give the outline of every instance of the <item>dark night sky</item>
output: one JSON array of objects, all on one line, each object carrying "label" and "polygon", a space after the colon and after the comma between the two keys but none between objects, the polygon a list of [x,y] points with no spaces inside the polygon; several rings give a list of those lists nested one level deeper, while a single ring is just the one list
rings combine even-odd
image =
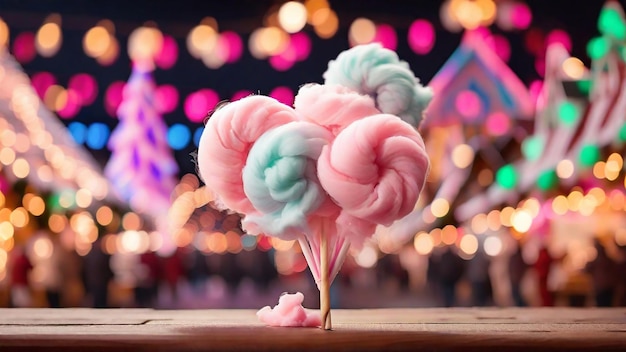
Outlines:
[{"label": "dark night sky", "polygon": [[[328,1],[340,18],[340,29],[334,37],[328,40],[318,39],[310,27],[305,28],[313,42],[313,50],[308,60],[298,63],[287,72],[277,72],[264,60],[256,60],[246,51],[241,60],[234,64],[228,64],[217,70],[206,69],[202,62],[191,57],[186,51],[184,42],[187,32],[207,15],[217,19],[221,30],[233,30],[241,34],[245,44],[250,31],[263,25],[263,17],[269,8],[285,1],[257,0],[236,0],[222,1],[178,0],[174,1],[152,0],[0,0],[0,16],[9,24],[12,38],[24,30],[35,31],[47,15],[53,12],[61,13],[63,20],[63,45],[58,54],[51,58],[38,57],[23,67],[30,74],[40,71],[51,71],[61,84],[65,84],[71,75],[80,72],[92,73],[98,79],[101,93],[113,80],[127,80],[130,70],[130,63],[124,51],[116,63],[105,68],[84,54],[81,43],[84,33],[100,19],[107,18],[115,22],[121,48],[126,48],[126,37],[130,31],[148,20],[155,21],[163,32],[175,36],[178,40],[180,52],[179,60],[171,70],[155,70],[155,79],[158,84],[170,83],[178,88],[181,98],[200,88],[211,88],[217,91],[222,99],[228,98],[236,91],[245,89],[267,94],[276,86],[285,85],[295,90],[302,84],[308,82],[319,82],[329,60],[348,47],[347,28],[355,17],[367,17],[376,22],[384,22],[395,26],[398,33],[398,54],[404,60],[408,61],[415,74],[427,83],[458,45],[461,33],[448,33],[439,22],[440,1],[418,0],[360,0]],[[585,49],[587,41],[597,34],[596,20],[603,0],[528,0],[528,4],[533,12],[532,26],[548,32],[553,29],[563,29],[570,33],[573,41],[573,54],[589,64]],[[421,56],[412,52],[406,43],[406,33],[409,25],[415,18],[425,18],[435,23],[437,39],[434,48],[429,54]],[[526,84],[540,77],[534,70],[534,57],[523,48],[523,32],[504,32],[512,46],[511,67]],[[102,121],[114,127],[117,121],[105,113],[101,95],[93,105],[83,108],[75,120],[85,122]],[[193,148],[175,152],[183,173],[195,171],[189,155]],[[184,122],[194,129],[199,126],[187,122],[180,103],[178,110],[164,116],[168,124]],[[108,156],[106,151],[91,151],[103,165]],[[492,31],[503,33],[493,25]]]}]

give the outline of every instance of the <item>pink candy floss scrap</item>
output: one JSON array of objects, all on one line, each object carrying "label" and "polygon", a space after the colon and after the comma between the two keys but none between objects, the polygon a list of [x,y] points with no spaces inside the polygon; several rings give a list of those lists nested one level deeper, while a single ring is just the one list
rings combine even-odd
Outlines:
[{"label": "pink candy floss scrap", "polygon": [[266,306],[261,309],[256,313],[259,320],[269,326],[278,327],[319,327],[321,324],[321,318],[318,311],[304,308],[302,304],[304,297],[303,293],[298,292],[294,294],[283,294],[279,299],[279,303],[273,308]]},{"label": "pink candy floss scrap", "polygon": [[198,164],[199,172],[208,189],[214,193],[218,199],[216,203],[231,210],[245,214],[256,211],[243,191],[242,171],[246,162],[248,154],[253,144],[262,134],[271,129],[297,119],[295,111],[291,108],[268,96],[247,96],[238,101],[227,105],[215,111],[208,121],[199,142],[198,153]]}]

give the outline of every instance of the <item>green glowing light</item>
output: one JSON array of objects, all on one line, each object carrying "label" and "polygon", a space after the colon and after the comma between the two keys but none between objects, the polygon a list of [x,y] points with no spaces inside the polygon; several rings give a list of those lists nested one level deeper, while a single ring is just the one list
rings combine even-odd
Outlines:
[{"label": "green glowing light", "polygon": [[608,53],[610,46],[608,39],[601,37],[595,37],[588,42],[587,47],[587,52],[590,58],[596,60],[594,59],[599,59],[603,57]]},{"label": "green glowing light", "polygon": [[624,124],[623,124],[619,131],[618,137],[620,141],[625,142],[626,142],[626,123]]},{"label": "green glowing light", "polygon": [[548,170],[541,173],[537,180],[537,184],[538,188],[544,191],[548,190],[555,186],[557,182],[557,176],[555,171],[553,170]]},{"label": "green glowing light", "polygon": [[591,144],[587,144],[581,148],[579,156],[580,162],[584,167],[590,167],[594,165],[600,158],[600,151],[597,145]]},{"label": "green glowing light", "polygon": [[566,125],[570,126],[574,124],[578,120],[579,112],[577,106],[571,102],[565,101],[559,105],[558,110],[558,114],[560,121]]},{"label": "green glowing light", "polygon": [[527,138],[523,141],[521,146],[523,155],[530,161],[536,160],[540,157],[542,153],[544,148],[544,144],[542,139],[536,136],[532,136]]},{"label": "green glowing light", "polygon": [[606,7],[601,10],[598,22],[598,30],[605,35],[610,35],[620,40],[626,39],[626,25],[623,19],[615,8]]},{"label": "green glowing light", "polygon": [[518,175],[513,165],[508,164],[496,171],[496,180],[498,184],[502,187],[506,189],[513,189],[517,185],[518,179]]}]

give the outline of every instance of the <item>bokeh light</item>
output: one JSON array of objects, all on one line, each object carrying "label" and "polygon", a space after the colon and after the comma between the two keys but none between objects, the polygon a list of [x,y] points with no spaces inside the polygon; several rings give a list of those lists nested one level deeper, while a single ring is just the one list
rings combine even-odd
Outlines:
[{"label": "bokeh light", "polygon": [[570,178],[573,174],[574,172],[574,165],[572,161],[568,159],[565,159],[558,162],[556,169],[556,173],[559,178],[564,179]]},{"label": "bokeh light", "polygon": [[47,90],[51,86],[57,84],[56,79],[52,73],[43,71],[45,72],[38,72],[32,75],[31,79],[31,83],[36,92],[41,99],[43,99]]},{"label": "bokeh light", "polygon": [[161,52],[163,44],[163,35],[159,29],[151,27],[139,27],[131,33],[128,39],[128,53],[130,57],[136,64],[140,63],[145,64],[143,63],[153,64],[156,56]]},{"label": "bokeh light", "polygon": [[278,20],[281,26],[286,32],[291,33],[295,33],[300,31],[306,25],[307,21],[307,10],[303,4],[299,2],[295,1],[290,1],[283,4],[280,8],[278,12]]},{"label": "bokeh light", "polygon": [[57,14],[52,14],[46,18],[43,25],[39,28],[36,34],[35,44],[37,52],[44,57],[52,57],[57,53],[61,46],[62,41],[61,22],[61,17]]},{"label": "bokeh light", "polygon": [[570,57],[565,60],[562,64],[562,68],[564,73],[570,78],[574,80],[580,79],[584,76],[586,69],[583,63],[580,59],[574,57]]},{"label": "bokeh light", "polygon": [[492,136],[502,136],[506,134],[511,128],[512,123],[510,118],[505,113],[497,111],[492,113],[488,115],[485,123],[485,127],[488,134]]},{"label": "bokeh light", "polygon": [[155,102],[157,110],[162,114],[170,113],[174,111],[178,104],[179,97],[178,90],[172,85],[166,84],[160,86],[156,88],[155,95]]},{"label": "bokeh light", "polygon": [[472,121],[480,117],[480,115],[483,109],[482,103],[478,95],[472,90],[469,89],[459,92],[455,100],[455,105],[458,112],[468,121]]},{"label": "bokeh light", "polygon": [[306,32],[301,32],[290,35],[290,47],[294,50],[297,61],[304,61],[309,57],[311,50],[312,45],[311,40]]},{"label": "bokeh light", "polygon": [[289,87],[281,86],[280,86],[275,88],[271,91],[269,95],[273,98],[286,105],[291,106],[293,105],[294,99],[294,93]]},{"label": "bokeh light", "polygon": [[320,38],[324,39],[328,39],[334,36],[338,29],[339,25],[339,19],[336,13],[332,9],[328,8],[322,8],[314,12],[311,23],[314,25],[314,31]]},{"label": "bokeh light", "polygon": [[169,69],[173,67],[176,63],[178,59],[179,52],[178,45],[176,41],[172,36],[168,35],[163,35],[162,40],[162,44],[159,52],[155,56],[155,62],[158,67],[162,69]]},{"label": "bokeh light", "polygon": [[9,39],[10,35],[9,28],[5,21],[0,17],[0,47],[4,47],[8,46],[9,42]]},{"label": "bokeh light", "polygon": [[472,234],[465,234],[461,239],[460,244],[459,242],[459,247],[464,253],[468,255],[472,255],[476,253],[478,249],[478,240],[476,236]]},{"label": "bokeh light", "polygon": [[397,48],[397,35],[394,27],[388,24],[380,24],[376,26],[376,33],[374,38],[374,42],[381,43],[383,47],[395,51]]},{"label": "bokeh light", "polygon": [[202,57],[204,53],[211,52],[217,44],[217,31],[212,27],[206,24],[199,24],[192,29],[189,33],[187,37],[187,48],[190,54],[194,57],[198,59]]},{"label": "bokeh light", "polygon": [[532,13],[530,9],[527,4],[520,2],[516,2],[511,9],[511,17],[510,19],[513,25],[517,29],[524,29],[528,28],[532,21]]},{"label": "bokeh light", "polygon": [[423,232],[419,232],[414,238],[414,247],[417,252],[422,255],[427,255],[431,253],[434,247],[433,240],[429,233]]},{"label": "bokeh light", "polygon": [[203,89],[192,93],[186,97],[184,104],[184,110],[188,119],[193,122],[202,122],[215,107],[219,101],[219,97],[217,93],[210,89]]},{"label": "bokeh light", "polygon": [[372,20],[366,18],[360,17],[355,19],[350,26],[348,34],[349,37],[349,41],[352,46],[357,45],[371,43],[374,39],[376,35],[376,26]]},{"label": "bokeh light", "polygon": [[182,124],[174,124],[168,129],[167,136],[167,141],[169,146],[175,150],[179,150],[185,148],[189,143],[191,139],[191,133],[188,127]]},{"label": "bokeh light", "polygon": [[454,165],[459,168],[463,169],[468,167],[473,162],[474,158],[474,151],[472,147],[466,144],[460,144],[455,146],[452,152],[451,158]]},{"label": "bokeh light", "polygon": [[72,137],[77,144],[81,144],[85,143],[86,138],[87,134],[87,129],[86,125],[81,122],[73,121],[75,122],[71,122],[68,126],[68,129]]},{"label": "bokeh light", "polygon": [[110,46],[112,41],[112,38],[109,32],[105,27],[101,26],[95,26],[88,30],[83,38],[83,47],[86,54],[91,57],[94,58],[100,57],[106,53]]},{"label": "bokeh light", "polygon": [[99,150],[105,147],[110,135],[110,128],[106,124],[99,122],[95,122],[88,127],[85,141],[85,145],[94,150]]},{"label": "bokeh light", "polygon": [[518,181],[518,175],[517,171],[513,165],[508,164],[497,170],[496,176],[496,180],[500,186],[506,189],[513,189],[517,185]]},{"label": "bokeh light", "polygon": [[110,116],[115,117],[117,116],[117,110],[122,101],[123,95],[123,90],[126,84],[125,82],[121,81],[115,81],[109,85],[105,93],[104,102],[106,111]]},{"label": "bokeh light", "polygon": [[35,46],[35,35],[31,32],[22,32],[16,36],[13,42],[13,48],[12,52],[17,61],[23,64],[27,63],[33,60],[37,53]]},{"label": "bokeh light", "polygon": [[408,43],[410,48],[417,54],[424,55],[429,53],[432,49],[434,45],[435,41],[435,30],[432,23],[427,20],[423,19],[418,19],[413,21],[409,28],[408,35]]},{"label": "bokeh light", "polygon": [[91,105],[95,100],[98,94],[98,84],[96,80],[92,75],[85,73],[79,73],[74,75],[69,79],[68,84],[68,90],[74,91],[80,98],[80,104],[84,106]]},{"label": "bokeh light", "polygon": [[230,31],[225,31],[220,34],[219,38],[220,46],[223,50],[225,49],[227,53],[225,60],[228,63],[234,63],[238,61],[241,57],[243,53],[243,43],[241,37],[236,32]]}]

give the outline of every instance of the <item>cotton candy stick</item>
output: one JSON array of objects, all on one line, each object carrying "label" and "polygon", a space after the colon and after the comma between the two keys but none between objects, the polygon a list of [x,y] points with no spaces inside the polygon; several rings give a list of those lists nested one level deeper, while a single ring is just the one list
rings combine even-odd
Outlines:
[{"label": "cotton candy stick", "polygon": [[321,262],[320,267],[321,271],[320,304],[321,326],[324,330],[331,330],[332,328],[330,305],[330,286],[331,282],[330,280],[329,257],[329,248],[328,244],[329,240],[325,231],[321,231],[320,236],[320,256]]}]

